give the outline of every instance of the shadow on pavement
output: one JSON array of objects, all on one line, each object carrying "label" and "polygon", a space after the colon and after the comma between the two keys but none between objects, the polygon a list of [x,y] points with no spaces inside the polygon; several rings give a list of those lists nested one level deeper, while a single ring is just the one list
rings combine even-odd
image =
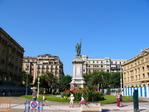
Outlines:
[{"label": "shadow on pavement", "polygon": [[107,109],[102,109],[102,112],[109,112],[111,110]]}]

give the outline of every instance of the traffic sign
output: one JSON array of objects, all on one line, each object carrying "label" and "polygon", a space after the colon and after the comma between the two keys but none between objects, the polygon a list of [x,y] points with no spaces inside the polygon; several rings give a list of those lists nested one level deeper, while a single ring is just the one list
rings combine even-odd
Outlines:
[{"label": "traffic sign", "polygon": [[39,107],[38,102],[39,101],[31,101],[30,104],[30,109],[38,109],[38,105]]}]

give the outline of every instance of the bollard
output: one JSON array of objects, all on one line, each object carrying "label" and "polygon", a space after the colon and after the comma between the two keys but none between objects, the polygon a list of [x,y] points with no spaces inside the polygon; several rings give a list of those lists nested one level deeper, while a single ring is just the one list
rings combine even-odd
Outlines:
[{"label": "bollard", "polygon": [[134,90],[133,95],[133,100],[134,112],[139,112],[139,108],[138,95],[138,90]]}]

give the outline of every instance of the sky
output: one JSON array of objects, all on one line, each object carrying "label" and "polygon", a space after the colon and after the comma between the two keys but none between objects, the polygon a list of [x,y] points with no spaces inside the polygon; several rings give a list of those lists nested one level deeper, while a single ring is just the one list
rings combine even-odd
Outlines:
[{"label": "sky", "polygon": [[76,44],[82,40],[82,44],[81,55],[87,55],[92,58],[100,58],[109,57],[112,59],[130,59],[136,56],[144,49],[149,47],[149,0],[0,0],[0,27],[4,29],[7,33],[23,47],[25,51],[23,56],[30,56],[35,57],[39,55],[46,54],[51,54],[59,57],[64,65],[64,73],[72,76],[72,62],[75,57],[76,53],[75,48]]}]

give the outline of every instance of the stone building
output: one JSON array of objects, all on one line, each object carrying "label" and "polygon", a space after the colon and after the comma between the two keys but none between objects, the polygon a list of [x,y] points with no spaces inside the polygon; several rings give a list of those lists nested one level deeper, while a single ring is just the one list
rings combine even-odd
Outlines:
[{"label": "stone building", "polygon": [[11,86],[15,87],[20,85],[21,83],[20,77],[22,70],[22,65],[24,50],[12,37],[1,28],[0,29],[0,86],[4,86],[2,87],[8,86],[6,87]]},{"label": "stone building", "polygon": [[131,96],[133,95],[133,91],[134,89],[138,89],[139,93],[139,96],[142,97],[149,97],[149,48],[148,48],[144,50],[139,54],[139,55],[129,60],[123,64],[123,83],[124,91],[124,95]]},{"label": "stone building", "polygon": [[57,56],[53,56],[49,54],[44,54],[46,55],[40,55],[36,57],[24,57],[23,61],[23,65],[22,69],[28,73],[33,75],[33,83],[35,83],[35,78],[36,80],[37,76],[39,76],[47,72],[51,72],[52,73],[59,78],[64,76],[63,67],[63,63],[61,62],[59,57]]},{"label": "stone building", "polygon": [[82,55],[82,58],[84,62],[83,67],[83,74],[87,74],[95,72],[103,71],[108,72],[120,72],[122,68],[121,65],[128,60],[124,59],[111,59],[107,57],[103,58],[105,59],[94,58],[90,58],[86,55]]}]

